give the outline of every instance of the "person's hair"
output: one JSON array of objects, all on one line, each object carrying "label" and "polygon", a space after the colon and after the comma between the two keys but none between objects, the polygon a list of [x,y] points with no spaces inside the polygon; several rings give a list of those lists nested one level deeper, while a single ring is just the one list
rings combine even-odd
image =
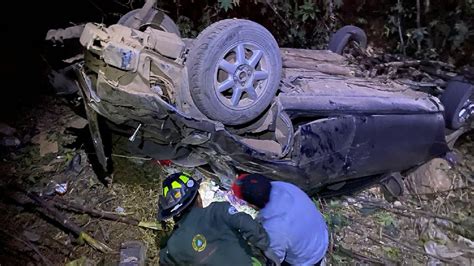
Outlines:
[{"label": "person's hair", "polygon": [[264,208],[270,199],[271,185],[270,180],[264,176],[260,174],[250,174],[242,176],[236,181],[239,192],[238,198],[239,197],[251,204],[261,209]]}]

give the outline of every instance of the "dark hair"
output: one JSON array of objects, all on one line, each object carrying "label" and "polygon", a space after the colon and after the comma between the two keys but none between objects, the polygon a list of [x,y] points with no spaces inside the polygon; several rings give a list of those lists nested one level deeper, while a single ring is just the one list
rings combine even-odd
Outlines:
[{"label": "dark hair", "polygon": [[242,198],[244,200],[251,204],[256,206],[261,209],[264,208],[270,199],[271,185],[270,180],[264,176],[260,174],[248,174],[250,175],[243,176],[237,180],[237,184],[239,187]]}]

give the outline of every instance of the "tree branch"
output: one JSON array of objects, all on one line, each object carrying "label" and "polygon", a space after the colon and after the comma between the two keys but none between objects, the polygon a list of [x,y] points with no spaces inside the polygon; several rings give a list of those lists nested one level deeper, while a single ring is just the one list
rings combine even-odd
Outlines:
[{"label": "tree branch", "polygon": [[[416,19],[418,32],[419,31],[421,30],[421,7],[420,0],[418,0],[416,1],[417,13],[417,17]],[[421,39],[419,38],[416,39],[417,43],[417,52],[418,54],[421,50]]]}]

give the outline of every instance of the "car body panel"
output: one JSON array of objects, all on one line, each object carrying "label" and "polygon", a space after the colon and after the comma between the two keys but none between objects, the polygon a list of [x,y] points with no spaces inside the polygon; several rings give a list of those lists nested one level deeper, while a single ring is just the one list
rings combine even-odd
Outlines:
[{"label": "car body panel", "polygon": [[[448,151],[444,130],[443,108],[438,99],[427,94],[410,91],[405,87],[385,84],[380,81],[305,72],[296,78],[281,81],[283,86],[270,107],[255,123],[238,128],[225,126],[219,122],[208,119],[194,106],[187,84],[187,69],[181,57],[175,58],[166,57],[157,50],[142,43],[132,43],[138,59],[132,70],[121,69],[120,57],[111,57],[117,66],[105,64],[102,59],[100,45],[86,51],[84,64],[76,70],[85,105],[130,134],[140,129],[137,137],[141,142],[149,145],[136,146],[133,150],[160,159],[170,159],[179,164],[187,166],[197,166],[207,163],[218,173],[224,186],[229,186],[237,170],[264,174],[272,178],[291,182],[309,192],[315,192],[328,185],[368,176],[380,176],[386,173],[403,171],[421,164]],[[101,47],[106,47],[109,32],[102,27],[85,27],[94,31],[101,31],[101,35],[88,33],[82,36],[100,36]],[[115,24],[114,33],[126,39],[127,35],[135,31]],[[87,45],[98,44],[89,40],[83,40]],[[139,33],[144,39],[152,33]],[[291,70],[283,75],[287,79]]]}]

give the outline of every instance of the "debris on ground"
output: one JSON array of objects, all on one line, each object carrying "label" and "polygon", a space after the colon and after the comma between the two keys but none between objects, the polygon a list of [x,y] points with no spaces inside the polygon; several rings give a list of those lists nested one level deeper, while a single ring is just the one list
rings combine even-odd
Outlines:
[{"label": "debris on ground", "polygon": [[58,144],[56,141],[52,141],[48,139],[48,134],[46,133],[40,133],[32,138],[31,141],[32,143],[40,145],[39,146],[39,155],[42,157],[50,153],[57,153],[58,151]]},{"label": "debris on ground", "polygon": [[1,139],[0,144],[1,145],[5,147],[16,147],[20,145],[21,143],[21,141],[17,138],[13,136],[6,136]]},{"label": "debris on ground", "polygon": [[[359,262],[373,264],[395,264],[402,262],[406,265],[422,264],[435,265],[445,264],[462,265],[474,265],[473,249],[469,247],[474,236],[468,228],[473,228],[474,222],[471,212],[474,208],[474,186],[469,177],[473,175],[472,170],[467,170],[466,165],[473,165],[474,135],[471,133],[460,140],[455,149],[462,155],[461,166],[454,168],[442,166],[446,161],[431,162],[414,175],[405,178],[405,185],[412,186],[413,178],[420,179],[425,178],[427,183],[419,184],[417,191],[411,190],[394,202],[389,203],[383,199],[383,195],[378,187],[371,188],[356,195],[320,202],[319,205],[328,222],[332,234],[331,247],[328,256],[333,265],[338,265],[342,263]],[[438,180],[447,183],[440,187]],[[427,188],[431,184],[435,188]]]},{"label": "debris on ground", "polygon": [[73,117],[66,125],[66,127],[69,127],[77,129],[82,129],[87,126],[88,122],[87,119],[83,118],[79,116],[75,117]]},{"label": "debris on ground", "polygon": [[121,247],[120,256],[120,261],[118,265],[121,266],[143,266],[145,265],[146,257],[146,247],[144,243],[140,241],[128,241],[123,243],[122,243]]}]

